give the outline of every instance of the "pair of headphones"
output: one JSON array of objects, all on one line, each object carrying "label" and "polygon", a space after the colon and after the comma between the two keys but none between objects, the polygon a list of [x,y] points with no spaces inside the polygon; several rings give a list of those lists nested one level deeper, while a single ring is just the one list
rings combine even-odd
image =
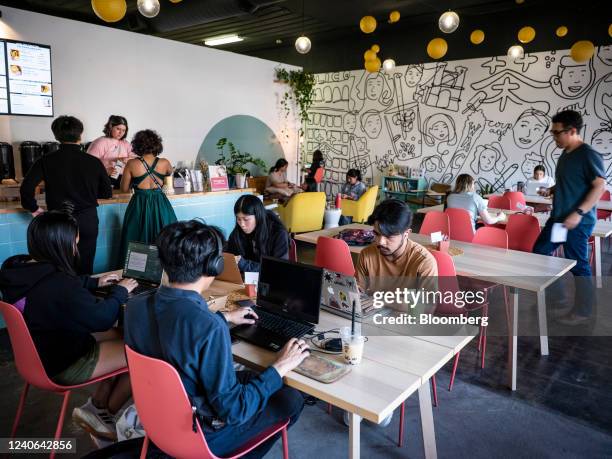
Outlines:
[{"label": "pair of headphones", "polygon": [[209,229],[214,235],[216,242],[217,248],[215,252],[210,254],[206,259],[204,263],[203,271],[203,275],[211,277],[215,277],[219,275],[223,272],[224,266],[222,239],[220,235],[215,229],[209,227]]}]

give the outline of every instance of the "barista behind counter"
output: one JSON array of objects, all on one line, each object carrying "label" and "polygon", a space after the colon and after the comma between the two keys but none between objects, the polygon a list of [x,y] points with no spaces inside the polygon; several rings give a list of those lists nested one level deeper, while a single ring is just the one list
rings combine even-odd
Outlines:
[{"label": "barista behind counter", "polygon": [[106,169],[114,188],[118,189],[120,185],[121,179],[125,165],[129,159],[137,157],[133,154],[131,144],[126,140],[128,132],[128,123],[125,117],[117,115],[111,115],[108,120],[103,129],[104,136],[98,138],[91,143],[88,149],[88,153],[99,158]]}]

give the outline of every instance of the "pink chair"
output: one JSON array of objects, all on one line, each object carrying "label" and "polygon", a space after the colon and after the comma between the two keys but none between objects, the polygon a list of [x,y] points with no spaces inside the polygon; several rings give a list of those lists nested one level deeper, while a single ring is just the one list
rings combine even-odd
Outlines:
[{"label": "pink chair", "polygon": [[449,219],[448,215],[444,212],[440,211],[431,211],[426,213],[423,222],[419,231],[419,234],[426,235],[430,235],[431,233],[440,231],[443,234],[449,235]]},{"label": "pink chair", "polygon": [[[601,219],[606,220],[610,219],[611,215],[612,215],[612,211],[602,210],[597,209],[597,219],[599,220]],[[609,190],[605,190],[600,199],[602,201],[611,201],[611,194]]]},{"label": "pink chair", "polygon": [[[503,196],[508,198],[510,202],[510,210],[522,210],[526,206],[526,202],[525,197],[523,193],[519,191],[509,191],[505,192]],[[521,203],[521,206],[517,205]]]},{"label": "pink chair", "polygon": [[294,239],[290,237],[289,240],[289,246],[288,257],[289,261],[297,262],[298,260],[296,243]]},{"label": "pink chair", "polygon": [[326,269],[344,274],[348,276],[355,276],[355,270],[350,250],[346,242],[342,240],[323,236],[317,238],[315,261],[315,265]]},{"label": "pink chair", "polygon": [[[65,386],[59,385],[52,381],[47,375],[22,314],[15,306],[0,301],[0,310],[6,323],[14,355],[15,363],[20,376],[26,381],[21,394],[10,437],[14,438],[30,386],[62,395],[63,400],[54,438],[56,440],[60,439],[71,390],[87,386],[124,373],[128,371],[127,366],[77,385]],[[55,451],[51,451],[50,458],[55,457]]]},{"label": "pink chair", "polygon": [[[164,361],[139,354],[126,345],[126,352],[130,373],[133,396],[140,419],[146,432],[146,435],[140,457],[145,458],[150,440],[168,455],[184,459],[218,459],[209,449],[199,423],[194,421],[192,407],[179,375],[173,366]],[[285,420],[270,427],[238,449],[231,458],[241,457],[281,431],[283,446],[283,458],[288,459],[287,427],[289,420]]]},{"label": "pink chair", "polygon": [[472,242],[474,234],[473,223],[470,213],[466,209],[452,208],[447,208],[445,211],[449,218],[449,225],[450,239],[455,241]]},{"label": "pink chair", "polygon": [[476,232],[472,241],[473,244],[484,245],[493,247],[497,247],[507,249],[508,247],[508,235],[505,229],[503,229],[492,227],[480,227]]},{"label": "pink chair", "polygon": [[325,169],[321,167],[316,170],[316,171],[314,175],[314,180],[316,184],[316,187],[317,191],[321,191],[321,186],[320,186],[322,182],[324,177]]},{"label": "pink chair", "polygon": [[509,215],[506,227],[506,231],[508,235],[508,248],[512,250],[516,250],[528,252],[532,252],[535,243],[540,233],[540,227],[538,219],[532,215],[521,214],[515,214]]}]

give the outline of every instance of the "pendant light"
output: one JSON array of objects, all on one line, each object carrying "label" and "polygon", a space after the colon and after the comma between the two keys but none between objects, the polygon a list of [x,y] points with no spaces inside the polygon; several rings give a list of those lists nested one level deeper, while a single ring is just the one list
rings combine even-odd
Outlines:
[{"label": "pendant light", "polygon": [[441,15],[439,19],[439,27],[442,32],[447,33],[452,33],[458,28],[460,20],[458,14],[453,11],[449,10]]},{"label": "pendant light", "polygon": [[144,16],[148,18],[152,18],[158,15],[160,9],[160,5],[159,0],[138,0],[137,5],[138,11]]},{"label": "pendant light", "polygon": [[302,0],[302,35],[296,39],[295,46],[296,50],[301,54],[306,54],[310,51],[311,47],[311,42],[308,37],[304,35],[304,0]]}]

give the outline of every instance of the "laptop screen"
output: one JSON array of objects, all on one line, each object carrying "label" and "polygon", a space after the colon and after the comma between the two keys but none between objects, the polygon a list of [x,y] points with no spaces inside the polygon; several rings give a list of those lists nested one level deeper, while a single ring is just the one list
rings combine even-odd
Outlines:
[{"label": "laptop screen", "polygon": [[125,264],[123,272],[124,277],[132,278],[159,284],[161,280],[163,270],[159,261],[158,250],[156,246],[137,242],[129,242]]},{"label": "laptop screen", "polygon": [[257,297],[257,304],[265,309],[289,319],[305,321],[318,324],[322,283],[322,269],[314,266],[264,256],[261,263]]}]

